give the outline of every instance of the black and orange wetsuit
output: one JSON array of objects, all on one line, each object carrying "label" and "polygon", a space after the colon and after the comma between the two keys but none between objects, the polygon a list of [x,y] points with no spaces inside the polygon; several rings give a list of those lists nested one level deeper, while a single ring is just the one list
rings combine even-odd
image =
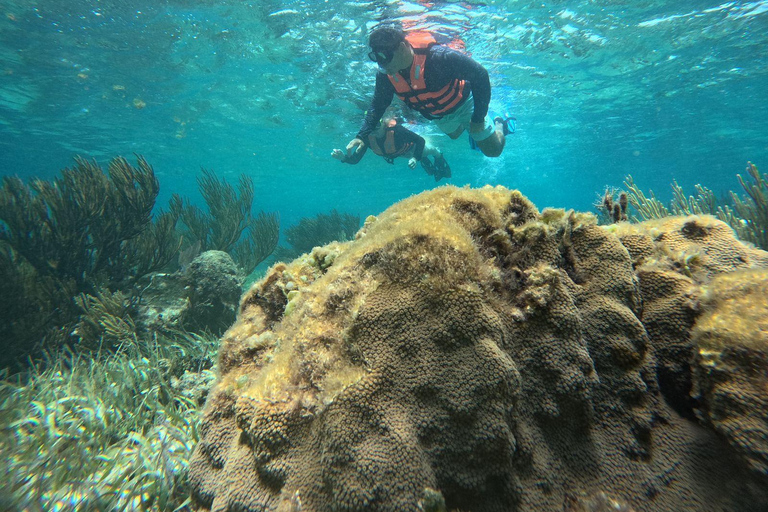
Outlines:
[{"label": "black and orange wetsuit", "polygon": [[399,71],[396,75],[391,76],[381,72],[377,73],[374,96],[357,137],[363,140],[372,132],[396,94],[411,108],[418,111],[428,119],[436,119],[449,114],[462,105],[471,92],[474,99],[474,110],[471,121],[481,123],[486,116],[491,96],[490,82],[487,71],[478,63],[463,53],[435,43],[429,34],[419,32],[406,35],[408,41],[414,49],[414,58],[410,67]]},{"label": "black and orange wetsuit", "polygon": [[382,156],[387,162],[392,163],[394,159],[407,153],[413,149],[413,157],[420,161],[423,155],[423,151],[425,146],[425,139],[417,134],[397,124],[394,124],[386,128],[384,136],[380,137],[376,137],[374,132],[369,133],[364,140],[365,144],[365,148],[350,156],[346,156],[341,161],[345,163],[355,164],[359,162],[369,147],[378,155]]}]

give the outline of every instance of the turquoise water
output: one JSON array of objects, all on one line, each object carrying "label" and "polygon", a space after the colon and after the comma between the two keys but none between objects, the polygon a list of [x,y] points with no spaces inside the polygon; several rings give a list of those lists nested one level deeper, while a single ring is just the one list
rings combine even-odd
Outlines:
[{"label": "turquoise water", "polygon": [[116,0],[5,0],[0,11],[0,173],[52,178],[78,154],[105,164],[114,156],[141,154],[152,164],[161,182],[160,207],[173,192],[198,197],[194,178],[202,166],[234,181],[241,172],[253,177],[257,192],[255,210],[280,211],[283,227],[332,208],[363,216],[376,214],[402,198],[438,185],[420,169],[409,170],[403,158],[392,165],[369,153],[358,166],[343,165],[330,157],[331,149],[345,146],[358,130],[373,89],[375,65],[367,60],[367,31],[380,19],[394,19],[464,41],[467,51],[489,70],[493,91],[491,109],[517,116],[517,130],[500,159],[490,159],[470,150],[465,136],[453,142],[420,117],[416,129],[442,148],[453,170],[452,184],[478,186],[489,184],[518,188],[538,205],[588,210],[605,186],[619,186],[630,172],[639,186],[669,199],[669,184],[675,179],[690,193],[697,182],[720,193],[740,187],[735,178],[749,159],[765,171],[768,156],[768,1],[591,0],[571,1],[404,2],[364,1],[158,1],[141,4]]}]

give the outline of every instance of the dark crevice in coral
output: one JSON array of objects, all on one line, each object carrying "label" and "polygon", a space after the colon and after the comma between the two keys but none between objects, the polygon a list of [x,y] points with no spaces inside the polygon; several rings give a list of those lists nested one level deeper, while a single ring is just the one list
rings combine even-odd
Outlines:
[{"label": "dark crevice in coral", "polygon": [[513,195],[510,199],[508,206],[503,210],[502,215],[506,222],[515,226],[521,226],[528,222],[536,220],[537,214],[535,207],[522,196],[517,195]]},{"label": "dark crevice in coral", "polygon": [[349,300],[353,298],[354,294],[351,289],[346,289],[336,293],[330,294],[326,303],[326,310],[331,313],[337,313],[350,310]]},{"label": "dark crevice in coral", "polygon": [[582,285],[586,283],[586,280],[582,273],[577,269],[578,263],[578,259],[572,245],[561,244],[559,247],[561,256],[561,267],[572,281],[576,284]]},{"label": "dark crevice in coral", "polygon": [[[696,421],[695,409],[698,401],[691,395],[692,387],[692,369],[689,362],[679,361],[670,361],[676,351],[680,355],[680,350],[667,350],[662,362],[657,366],[657,377],[660,391],[668,404],[682,416],[690,420]],[[688,349],[682,352],[689,353]]]}]

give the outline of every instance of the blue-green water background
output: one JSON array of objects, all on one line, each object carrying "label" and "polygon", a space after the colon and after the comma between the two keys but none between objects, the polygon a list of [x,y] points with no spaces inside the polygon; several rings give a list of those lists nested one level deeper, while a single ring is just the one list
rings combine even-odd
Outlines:
[{"label": "blue-green water background", "polygon": [[502,158],[492,160],[470,150],[465,137],[452,142],[423,120],[416,128],[442,147],[453,170],[452,185],[500,185],[519,189],[538,205],[588,210],[606,186],[619,187],[627,174],[665,200],[674,179],[692,194],[694,184],[703,184],[719,193],[740,188],[735,178],[749,160],[768,169],[768,1],[634,0],[431,2],[169,0],[140,3],[121,0],[3,0],[0,4],[0,173],[51,179],[78,154],[105,164],[116,155],[142,154],[154,168],[161,182],[160,207],[173,192],[199,199],[195,178],[201,166],[233,181],[243,172],[253,178],[257,193],[255,210],[280,211],[283,227],[332,208],[363,216],[376,214],[402,198],[436,186],[432,178],[398,160],[393,166],[370,154],[357,167],[341,164],[329,156],[333,147],[344,147],[357,131],[372,92],[375,67],[366,57],[367,32],[378,20],[389,18],[463,40],[472,56],[488,68],[493,89],[492,110],[511,112],[519,121]]}]

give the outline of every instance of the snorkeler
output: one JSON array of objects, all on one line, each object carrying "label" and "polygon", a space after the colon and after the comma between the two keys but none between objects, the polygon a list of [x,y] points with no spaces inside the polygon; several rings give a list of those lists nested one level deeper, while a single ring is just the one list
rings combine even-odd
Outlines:
[{"label": "snorkeler", "polygon": [[[355,164],[361,160],[369,146],[375,154],[382,156],[389,163],[393,163],[394,159],[401,156],[409,158],[408,165],[413,170],[419,161],[428,174],[434,176],[435,182],[445,177],[451,177],[451,170],[441,151],[427,143],[423,137],[407,129],[397,122],[395,117],[386,114],[376,128],[368,134],[361,149],[350,155],[345,154],[341,149],[334,149],[331,156],[344,163]],[[430,161],[429,157],[433,158],[434,162]]]},{"label": "snorkeler", "polygon": [[418,111],[427,119],[434,120],[438,127],[452,139],[457,139],[466,129],[480,151],[490,157],[500,156],[504,148],[506,135],[511,132],[509,120],[498,117],[493,120],[487,115],[491,96],[490,82],[487,71],[478,63],[465,54],[437,43],[433,36],[426,32],[410,32],[406,34],[401,28],[389,25],[377,28],[370,34],[369,45],[372,50],[368,57],[378,63],[380,69],[376,76],[374,96],[358,135],[346,146],[348,158],[365,147],[365,139],[374,129],[392,100],[395,94],[410,108]]}]

